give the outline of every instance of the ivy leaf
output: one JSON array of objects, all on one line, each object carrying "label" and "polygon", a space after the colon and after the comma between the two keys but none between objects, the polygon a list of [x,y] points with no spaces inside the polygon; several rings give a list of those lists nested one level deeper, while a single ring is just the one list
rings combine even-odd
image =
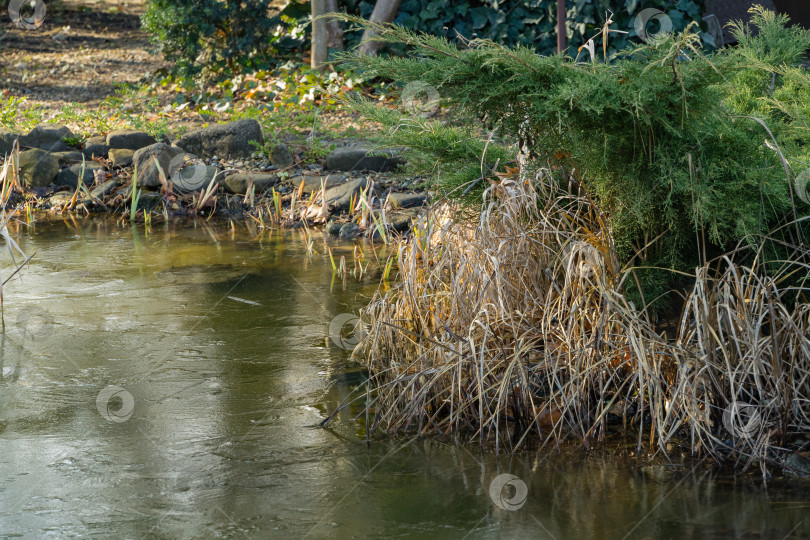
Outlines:
[{"label": "ivy leaf", "polygon": [[691,17],[697,17],[699,14],[699,6],[695,2],[688,0],[681,0],[677,3],[676,8],[682,11],[687,13]]},{"label": "ivy leaf", "polygon": [[670,18],[673,24],[673,31],[678,31],[686,27],[689,21],[686,17],[684,13],[678,10],[670,10],[667,14]]},{"label": "ivy leaf", "polygon": [[533,16],[527,16],[524,20],[524,22],[528,25],[534,25],[539,23],[543,20],[544,16],[544,13],[540,12],[536,12]]},{"label": "ivy leaf", "polygon": [[472,27],[477,30],[483,28],[486,24],[488,20],[490,9],[483,7],[477,7],[469,10],[470,15],[472,16],[473,22]]}]

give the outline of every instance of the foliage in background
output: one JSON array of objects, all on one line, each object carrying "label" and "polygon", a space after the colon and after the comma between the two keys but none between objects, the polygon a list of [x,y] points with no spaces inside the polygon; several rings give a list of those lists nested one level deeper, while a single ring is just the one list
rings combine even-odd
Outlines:
[{"label": "foliage in background", "polygon": [[146,12],[142,17],[142,24],[168,60],[174,62],[178,73],[184,75],[196,75],[204,69],[208,72],[251,70],[266,68],[274,63],[275,56],[282,52],[301,47],[305,39],[304,25],[309,7],[292,1],[281,12],[271,8],[272,0],[151,0]]},{"label": "foliage in background", "polygon": [[[502,45],[529,47],[542,54],[553,54],[556,50],[556,0],[519,0],[515,1],[497,0],[442,0],[427,2],[416,0],[403,0],[394,23],[405,28],[457,40],[459,35],[466,39],[474,37],[491,40]],[[615,53],[637,38],[634,26],[635,17],[644,9],[653,8],[663,10],[671,20],[675,31],[684,30],[689,22],[700,19],[704,6],[704,0],[567,0],[567,37],[569,41],[569,52],[584,43],[603,26],[612,11],[615,29],[625,31],[629,34],[616,34],[609,45],[609,53]],[[366,0],[348,0],[348,13],[368,19],[375,2]],[[655,23],[651,23],[648,31],[655,33]]]},{"label": "foliage in background", "polygon": [[[499,133],[523,141],[544,162],[565,170],[597,200],[610,218],[620,258],[624,263],[692,272],[695,267],[740,242],[755,243],[793,218],[809,214],[808,204],[793,195],[791,177],[786,177],[780,154],[798,174],[810,161],[810,148],[806,144],[810,113],[810,77],[797,63],[810,44],[810,31],[785,27],[786,18],[759,9],[753,18],[760,31],[756,37],[747,26],[734,29],[742,46],[707,57],[701,53],[700,37],[690,31],[663,37],[648,45],[628,48],[612,63],[599,62],[597,56],[574,59],[557,56],[541,56],[526,47],[507,48],[487,40],[476,40],[463,49],[442,38],[418,34],[391,25],[377,30],[389,41],[405,43],[417,49],[421,55],[405,58],[347,57],[344,66],[394,80],[402,85],[416,81],[433,86],[462,116],[467,125],[497,128]],[[367,107],[363,111],[392,128],[393,141],[431,152],[438,133],[446,137],[448,127],[432,121],[428,129],[409,118],[400,120],[386,112]],[[671,273],[648,270],[638,273],[642,291],[647,292],[645,304],[674,285]],[[782,242],[798,245],[806,238],[806,225],[780,228],[778,240],[769,244],[768,258],[779,259]],[[476,169],[452,179],[457,188],[481,175]]]},{"label": "foliage in background", "polygon": [[[198,74],[204,70],[209,73],[254,71],[287,61],[294,50],[304,51],[309,45],[310,3],[296,0],[286,2],[280,10],[269,0],[249,0],[242,2],[226,0],[151,0],[142,21],[144,28],[160,46],[166,58],[175,63],[177,73],[185,76]],[[510,46],[523,45],[543,54],[554,53],[556,45],[556,0],[486,0],[436,0],[429,2],[406,0],[401,3],[395,23],[409,29],[447,37],[452,40],[477,36]],[[614,35],[607,49],[614,54],[637,38],[633,22],[642,9],[653,8],[665,11],[676,31],[684,29],[690,21],[700,19],[705,0],[568,0],[567,29],[570,53],[601,28],[612,12],[614,28],[628,33]],[[338,5],[349,14],[368,18],[373,10],[374,1],[349,0]],[[358,44],[362,32],[350,32],[346,33],[347,45],[351,47]],[[648,32],[658,31],[652,22]],[[395,47],[393,52],[405,52]]]}]

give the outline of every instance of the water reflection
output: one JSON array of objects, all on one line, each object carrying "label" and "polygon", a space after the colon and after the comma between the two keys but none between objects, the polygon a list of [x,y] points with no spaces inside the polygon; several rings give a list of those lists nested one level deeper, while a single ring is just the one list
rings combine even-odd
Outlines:
[{"label": "water reflection", "polygon": [[[346,410],[329,430],[316,426],[363,378],[362,370],[350,362],[347,352],[328,343],[329,322],[338,314],[356,311],[375,289],[375,279],[331,286],[331,268],[323,237],[297,232],[263,232],[250,227],[200,222],[145,228],[102,220],[63,221],[15,231],[26,253],[38,252],[29,269],[5,287],[5,329],[0,342],[0,537],[90,536],[136,538],[281,537],[392,537],[689,538],[808,537],[807,491],[801,488],[763,490],[754,478],[731,483],[702,464],[669,469],[640,469],[641,465],[595,454],[558,457],[548,453],[496,458],[470,447],[418,439],[377,441],[367,448],[361,435],[363,422],[351,420],[357,411]],[[489,482],[503,471],[516,475],[528,485],[527,505],[515,512],[501,510],[489,500]],[[125,389],[133,397],[131,416],[124,422],[105,421],[96,404],[98,393],[111,384]],[[333,245],[333,249],[351,256],[351,246]]]}]

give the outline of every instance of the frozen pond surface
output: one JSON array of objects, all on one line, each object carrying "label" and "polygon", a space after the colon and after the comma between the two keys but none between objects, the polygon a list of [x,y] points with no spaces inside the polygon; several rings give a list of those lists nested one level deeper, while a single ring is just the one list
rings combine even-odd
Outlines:
[{"label": "frozen pond surface", "polygon": [[[331,283],[331,267],[322,236],[313,235],[314,254],[308,254],[306,235],[293,231],[265,233],[199,222],[149,228],[121,226],[107,220],[43,222],[17,231],[16,237],[27,254],[37,253],[21,276],[5,285],[5,326],[0,349],[0,538],[510,538],[810,538],[810,494],[807,484],[761,486],[756,476],[722,477],[704,464],[642,469],[643,463],[615,459],[602,452],[561,457],[553,452],[496,457],[471,447],[416,439],[374,441],[368,449],[363,438],[363,421],[354,421],[349,411],[327,430],[317,425],[365,376],[350,360],[348,352],[329,343],[329,324],[337,315],[356,312],[373,294],[377,279]],[[515,511],[499,508],[490,496],[491,480],[503,473],[513,474],[528,487],[524,505]],[[11,265],[5,256],[2,276],[9,276]],[[335,246],[351,259],[351,246]]]}]

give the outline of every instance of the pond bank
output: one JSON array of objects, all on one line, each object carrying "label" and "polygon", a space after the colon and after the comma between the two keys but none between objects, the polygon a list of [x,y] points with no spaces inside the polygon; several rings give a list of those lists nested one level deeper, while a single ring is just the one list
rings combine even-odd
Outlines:
[{"label": "pond bank", "polygon": [[26,134],[0,130],[0,153],[8,156],[3,185],[16,186],[16,191],[4,190],[11,206],[55,212],[74,211],[82,213],[122,213],[133,219],[149,220],[154,216],[219,216],[234,219],[252,219],[263,225],[297,226],[326,224],[328,232],[346,238],[361,236],[380,237],[407,232],[428,201],[421,179],[403,176],[397,169],[405,162],[396,149],[377,149],[366,143],[345,144],[317,157],[298,155],[276,139],[266,140],[258,123],[250,118],[199,129],[159,140],[143,131],[121,130],[86,139],[76,137],[67,126],[51,123],[38,125]]}]

